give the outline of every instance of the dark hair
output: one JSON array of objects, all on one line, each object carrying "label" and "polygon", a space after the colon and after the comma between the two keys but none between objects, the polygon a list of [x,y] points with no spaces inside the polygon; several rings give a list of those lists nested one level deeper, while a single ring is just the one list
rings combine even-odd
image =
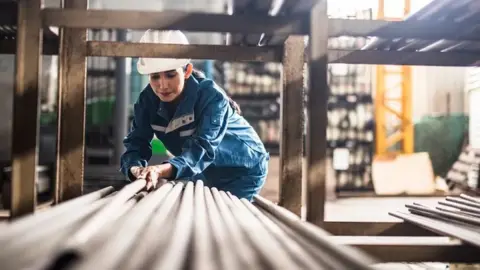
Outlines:
[{"label": "dark hair", "polygon": [[[241,115],[242,112],[239,105],[230,97],[228,95],[230,105],[234,111]],[[192,76],[197,79],[205,79],[206,77],[206,76],[202,71],[195,69],[193,69],[192,72]]]}]

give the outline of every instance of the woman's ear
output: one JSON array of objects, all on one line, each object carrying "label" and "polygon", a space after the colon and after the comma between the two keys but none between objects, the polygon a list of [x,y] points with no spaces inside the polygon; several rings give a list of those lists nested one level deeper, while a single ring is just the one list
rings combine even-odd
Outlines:
[{"label": "woman's ear", "polygon": [[193,70],[193,66],[190,62],[186,67],[184,77],[185,75],[185,79],[188,79],[192,74]]}]

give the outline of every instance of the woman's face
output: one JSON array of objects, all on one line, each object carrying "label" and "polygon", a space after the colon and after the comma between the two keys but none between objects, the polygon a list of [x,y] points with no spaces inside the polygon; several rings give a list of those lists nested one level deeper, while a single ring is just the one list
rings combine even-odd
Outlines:
[{"label": "woman's face", "polygon": [[180,96],[183,90],[185,81],[191,74],[193,65],[189,64],[186,69],[182,68],[179,68],[175,70],[171,70],[157,73],[153,73],[149,75],[150,84],[155,94],[159,97],[161,101],[165,102],[169,102],[173,101]]}]

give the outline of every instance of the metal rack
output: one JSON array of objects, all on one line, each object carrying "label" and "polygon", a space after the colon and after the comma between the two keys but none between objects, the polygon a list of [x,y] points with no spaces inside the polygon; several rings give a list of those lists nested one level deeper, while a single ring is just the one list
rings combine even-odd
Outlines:
[{"label": "metal rack", "polygon": [[[385,39],[402,38],[432,40],[478,41],[480,36],[473,33],[459,35],[465,28],[464,24],[456,22],[442,22],[429,20],[393,22],[360,20],[328,19],[326,0],[285,0],[286,10],[282,16],[205,14],[172,11],[156,12],[99,10],[87,10],[87,0],[74,0],[64,1],[64,9],[41,9],[40,0],[18,0],[17,54],[13,142],[12,218],[33,212],[35,208],[35,167],[37,158],[38,122],[38,66],[42,44],[41,26],[61,26],[59,57],[59,119],[57,165],[57,188],[55,203],[81,196],[84,168],[85,100],[86,56],[145,57],[215,59],[230,61],[261,61],[282,62],[284,70],[284,88],[282,92],[281,191],[281,205],[297,214],[301,213],[303,106],[303,73],[305,47],[303,35],[309,35],[308,59],[310,79],[308,103],[308,130],[306,138],[307,166],[307,221],[320,226],[336,235],[412,236],[435,234],[405,223],[386,223],[326,222],[324,218],[326,162],[327,91],[327,63],[457,66],[474,65],[480,58],[480,54],[472,52],[427,52],[388,50],[348,50],[328,49],[328,38],[342,35],[357,36],[374,36]],[[88,41],[85,33],[87,28],[158,29],[175,29],[187,31],[224,32],[267,36],[271,42],[264,46],[221,45],[164,45],[117,42]],[[459,243],[451,243],[443,245],[366,242],[350,243],[386,261],[438,261],[465,262],[478,261],[477,250]],[[277,43],[272,40],[283,40]]]}]

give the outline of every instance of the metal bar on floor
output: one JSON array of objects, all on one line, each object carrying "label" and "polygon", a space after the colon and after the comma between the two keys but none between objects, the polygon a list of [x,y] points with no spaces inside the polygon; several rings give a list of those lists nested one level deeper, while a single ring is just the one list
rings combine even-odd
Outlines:
[{"label": "metal bar on floor", "polygon": [[310,86],[308,90],[307,121],[306,151],[307,153],[307,191],[306,220],[314,224],[321,226],[324,221],[324,217],[326,196],[326,151],[327,103],[329,94],[327,78],[328,52],[327,46],[328,38],[327,0],[320,0],[313,8],[310,15],[309,59],[309,75]]},{"label": "metal bar on floor", "polygon": [[[471,244],[475,246],[480,247],[480,233],[478,233],[478,226],[466,225],[468,224],[453,223],[450,221],[441,220],[436,217],[435,218],[431,218],[433,214],[425,211],[417,210],[413,210],[411,213],[394,212],[388,213],[393,216],[404,220],[411,223],[425,228],[433,231],[440,234],[445,235],[459,239],[463,241]],[[476,230],[473,229],[474,226]]]},{"label": "metal bar on floor", "polygon": [[[86,49],[87,29],[77,29],[61,28],[60,35],[58,93],[59,98],[58,113],[57,164],[56,186],[57,188],[56,201],[65,201],[82,195],[83,191],[84,158],[85,144],[86,98]],[[62,4],[64,11],[71,9],[87,9],[88,5],[88,0],[64,0]]]},{"label": "metal bar on floor", "polygon": [[470,201],[466,199],[455,197],[447,196],[445,199],[448,201],[456,203],[461,204],[478,209],[480,212],[480,204],[475,202]]},{"label": "metal bar on floor", "polygon": [[11,201],[11,207],[10,218],[16,218],[31,213],[35,210],[37,198],[36,193],[36,188],[38,153],[40,102],[40,91],[39,78],[41,58],[40,53],[42,49],[42,32],[40,28],[41,22],[40,11],[41,13],[41,0],[19,0],[18,5],[17,32],[17,47],[15,73],[15,90],[13,104],[12,156]]},{"label": "metal bar on floor", "polygon": [[280,199],[279,204],[299,216],[301,216],[302,204],[303,157],[304,111],[304,88],[305,40],[303,36],[289,36],[284,44],[283,65],[283,88],[281,92],[281,119],[280,164]]}]

